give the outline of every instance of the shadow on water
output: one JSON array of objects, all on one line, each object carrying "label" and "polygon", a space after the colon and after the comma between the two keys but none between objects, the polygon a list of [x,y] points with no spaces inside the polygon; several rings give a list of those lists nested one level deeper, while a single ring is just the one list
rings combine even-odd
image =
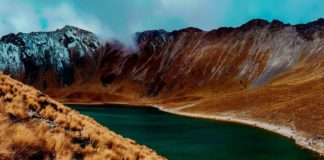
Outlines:
[{"label": "shadow on water", "polygon": [[221,122],[203,119],[184,117],[170,114],[160,111],[156,108],[142,107],[131,107],[114,105],[80,106],[68,105],[80,112],[93,118],[103,125],[123,136],[133,139],[140,144],[146,145],[171,160],[238,160],[317,160],[321,159],[318,154],[298,147],[293,141],[273,133],[258,128],[232,123]]}]

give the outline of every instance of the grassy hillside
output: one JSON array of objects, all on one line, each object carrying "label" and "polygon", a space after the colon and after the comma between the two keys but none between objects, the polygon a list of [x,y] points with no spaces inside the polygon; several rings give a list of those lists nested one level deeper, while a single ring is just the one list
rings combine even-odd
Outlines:
[{"label": "grassy hillside", "polygon": [[84,116],[73,110],[57,102],[40,92],[31,87],[27,86],[0,73],[0,159],[31,159],[35,160],[40,159],[112,159],[116,160],[121,159],[133,160],[144,159],[163,159],[152,150],[144,146],[139,145],[132,140],[123,137],[113,132],[102,126],[89,117]]}]

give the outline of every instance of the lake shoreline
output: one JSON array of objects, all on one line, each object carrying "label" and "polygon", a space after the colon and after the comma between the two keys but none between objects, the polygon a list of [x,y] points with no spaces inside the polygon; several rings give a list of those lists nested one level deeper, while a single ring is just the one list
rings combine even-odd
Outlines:
[{"label": "lake shoreline", "polygon": [[160,105],[148,104],[134,104],[123,102],[111,102],[85,103],[66,103],[62,102],[63,104],[68,105],[78,105],[83,106],[81,105],[88,106],[95,105],[93,106],[102,105],[111,105],[113,104],[128,107],[126,106],[145,107],[151,107],[159,109],[161,111],[172,114],[189,117],[206,119],[219,121],[237,123],[250,126],[253,127],[257,127],[285,137],[294,140],[295,143],[300,146],[320,154],[320,156],[324,156],[324,150],[321,150],[321,148],[314,146],[310,145],[312,144],[310,140],[291,128],[286,126],[282,126],[274,124],[270,124],[266,122],[263,122],[251,119],[244,118],[240,118],[235,115],[231,114],[232,115],[226,114],[228,115],[222,114],[224,115],[218,114],[220,115],[210,115],[200,114],[194,113],[182,112],[178,110],[167,109],[164,107]]}]

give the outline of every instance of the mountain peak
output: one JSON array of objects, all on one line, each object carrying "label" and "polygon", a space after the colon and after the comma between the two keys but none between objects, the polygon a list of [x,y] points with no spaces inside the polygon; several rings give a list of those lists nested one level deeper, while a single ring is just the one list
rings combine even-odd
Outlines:
[{"label": "mountain peak", "polygon": [[199,32],[204,31],[198,28],[192,27],[188,27],[183,29],[177,30],[179,32]]},{"label": "mountain peak", "polygon": [[163,42],[167,40],[167,38],[169,35],[170,34],[166,31],[162,29],[158,29],[160,30],[150,30],[141,32],[137,32],[136,35],[135,33],[137,42],[139,44],[144,41],[151,40],[156,40],[163,41]]},{"label": "mountain peak", "polygon": [[73,26],[69,25],[65,25],[62,29],[74,29],[75,30],[80,28]]},{"label": "mountain peak", "polygon": [[307,24],[315,26],[324,26],[324,18],[320,18],[312,22],[307,23]]},{"label": "mountain peak", "polygon": [[282,21],[275,19],[273,19],[271,23],[271,25],[285,25]]},{"label": "mountain peak", "polygon": [[93,34],[92,32],[79,28],[75,26],[67,25],[66,24],[63,28],[55,30],[57,31],[55,32],[61,32],[59,31],[64,32],[78,32],[88,34]]},{"label": "mountain peak", "polygon": [[253,29],[257,29],[262,28],[269,24],[270,23],[266,20],[262,19],[253,19],[244,24],[239,27],[242,31],[247,31]]},{"label": "mountain peak", "polygon": [[315,21],[304,24],[299,24],[295,26],[297,31],[301,37],[307,40],[313,40],[314,38],[313,36],[316,31],[316,30],[321,29],[321,31],[324,27],[324,19],[322,18],[320,18]]}]

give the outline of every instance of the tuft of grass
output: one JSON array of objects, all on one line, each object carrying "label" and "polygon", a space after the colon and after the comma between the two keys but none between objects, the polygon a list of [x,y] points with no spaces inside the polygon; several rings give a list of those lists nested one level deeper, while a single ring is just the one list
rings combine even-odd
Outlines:
[{"label": "tuft of grass", "polygon": [[20,160],[29,159],[37,160],[44,159],[83,159],[87,160],[104,159],[112,159],[116,160],[123,159],[133,160],[142,159],[152,159],[156,160],[165,158],[158,155],[153,151],[147,147],[136,144],[135,141],[125,138],[111,131],[99,124],[91,118],[80,114],[78,112],[66,107],[33,88],[25,85],[0,73],[0,159],[16,159]]}]

